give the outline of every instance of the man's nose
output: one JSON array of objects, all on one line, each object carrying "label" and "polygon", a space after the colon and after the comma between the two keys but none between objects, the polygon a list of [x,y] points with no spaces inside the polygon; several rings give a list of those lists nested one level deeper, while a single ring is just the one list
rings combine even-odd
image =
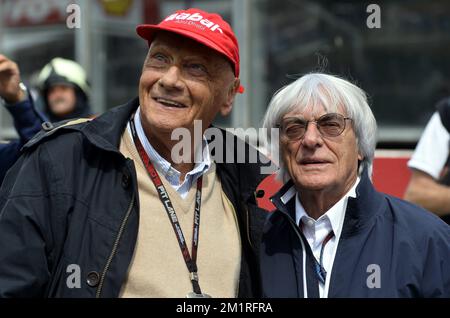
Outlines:
[{"label": "man's nose", "polygon": [[171,65],[167,70],[161,77],[158,82],[158,84],[166,89],[170,90],[175,89],[182,89],[181,72],[180,68],[175,65]]},{"label": "man's nose", "polygon": [[308,122],[308,124],[305,133],[303,137],[302,143],[305,147],[314,148],[321,145],[323,141],[322,136],[319,130],[316,122]]}]

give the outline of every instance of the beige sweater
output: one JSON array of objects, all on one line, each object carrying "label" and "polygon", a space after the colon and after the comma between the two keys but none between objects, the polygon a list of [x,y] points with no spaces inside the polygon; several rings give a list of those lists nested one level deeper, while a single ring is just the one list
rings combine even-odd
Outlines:
[{"label": "beige sweater", "polygon": [[[121,141],[120,150],[123,155],[134,160],[138,180],[140,213],[138,238],[133,257],[128,272],[127,278],[121,290],[120,297],[185,297],[192,289],[189,273],[181,253],[177,239],[165,210],[159,198],[155,187],[147,173],[129,133],[126,129]],[[213,164],[203,178],[199,242],[197,260],[199,280],[202,292],[207,293],[213,297],[236,297],[238,292],[238,283],[240,270],[241,252],[241,245],[238,226],[235,212],[231,203],[223,192]],[[162,176],[162,179],[174,207],[190,253],[192,245],[193,219],[195,201],[196,181],[184,200]]]}]

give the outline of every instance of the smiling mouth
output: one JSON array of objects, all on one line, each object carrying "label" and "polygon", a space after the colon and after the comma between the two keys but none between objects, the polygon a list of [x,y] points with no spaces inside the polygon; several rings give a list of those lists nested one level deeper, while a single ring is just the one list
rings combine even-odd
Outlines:
[{"label": "smiling mouth", "polygon": [[187,106],[183,104],[169,99],[162,98],[156,97],[158,98],[154,98],[155,101],[167,107],[176,108],[187,108]]}]

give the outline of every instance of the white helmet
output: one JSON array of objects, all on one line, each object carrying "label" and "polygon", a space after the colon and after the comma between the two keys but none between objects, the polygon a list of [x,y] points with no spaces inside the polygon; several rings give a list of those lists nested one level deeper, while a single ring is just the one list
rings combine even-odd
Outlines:
[{"label": "white helmet", "polygon": [[57,57],[53,59],[47,64],[44,67],[41,71],[38,76],[38,82],[41,90],[47,91],[50,86],[56,84],[67,84],[76,85],[88,98],[90,91],[89,85],[88,83],[86,73],[82,67],[77,63],[73,61]]}]

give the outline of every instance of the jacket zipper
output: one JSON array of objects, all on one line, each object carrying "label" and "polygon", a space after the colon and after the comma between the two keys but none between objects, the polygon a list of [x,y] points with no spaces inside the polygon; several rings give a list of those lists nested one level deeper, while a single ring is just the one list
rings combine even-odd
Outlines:
[{"label": "jacket zipper", "polygon": [[293,219],[287,214],[283,212],[280,212],[284,214],[294,231],[298,238],[302,246],[303,266],[302,264],[303,280],[302,278],[303,284],[303,288],[304,298],[307,298],[307,291],[306,272],[306,265],[305,258],[304,258],[306,254],[305,242],[303,242],[303,240],[299,231],[299,228]]},{"label": "jacket zipper", "polygon": [[100,298],[101,293],[104,282],[106,275],[106,273],[108,270],[113,258],[117,251],[118,245],[124,230],[125,226],[130,215],[134,204],[135,196],[135,195],[134,191],[128,208],[128,209],[119,229],[118,233],[111,252],[106,264],[101,276],[99,286],[96,293],[96,298]]}]

